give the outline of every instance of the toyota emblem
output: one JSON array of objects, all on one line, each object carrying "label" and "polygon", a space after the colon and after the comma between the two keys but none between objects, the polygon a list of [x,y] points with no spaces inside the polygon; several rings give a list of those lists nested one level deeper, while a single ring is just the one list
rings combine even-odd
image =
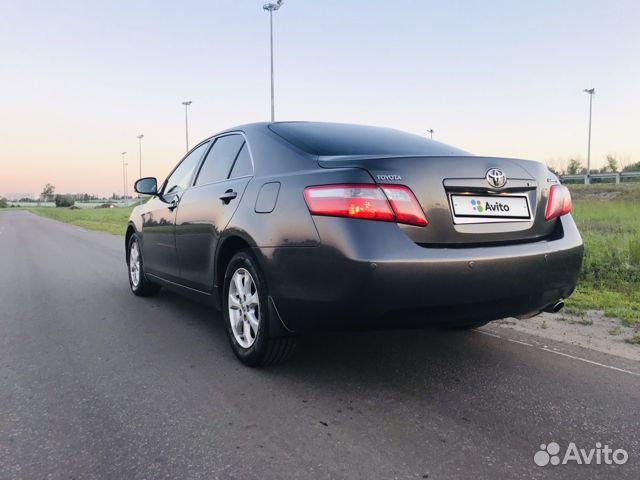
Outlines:
[{"label": "toyota emblem", "polygon": [[493,168],[488,171],[486,175],[486,179],[490,186],[496,188],[500,188],[504,186],[507,182],[507,178],[505,174],[501,169]]}]

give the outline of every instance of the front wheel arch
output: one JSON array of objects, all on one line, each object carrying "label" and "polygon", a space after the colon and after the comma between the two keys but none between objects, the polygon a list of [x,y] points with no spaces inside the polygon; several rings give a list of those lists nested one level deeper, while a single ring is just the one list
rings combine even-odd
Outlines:
[{"label": "front wheel arch", "polygon": [[134,225],[129,224],[125,235],[125,249],[126,261],[128,264],[129,258],[129,245],[131,237],[137,232],[133,226]]},{"label": "front wheel arch", "polygon": [[[127,259],[127,265],[129,272],[129,281],[132,293],[137,296],[143,297],[152,296],[158,293],[160,289],[160,285],[154,283],[146,277],[144,266],[141,243],[139,235],[134,231],[128,238]],[[137,251],[136,262],[138,273],[137,282],[133,278],[133,268],[131,264],[131,250],[133,244],[137,244]]]}]

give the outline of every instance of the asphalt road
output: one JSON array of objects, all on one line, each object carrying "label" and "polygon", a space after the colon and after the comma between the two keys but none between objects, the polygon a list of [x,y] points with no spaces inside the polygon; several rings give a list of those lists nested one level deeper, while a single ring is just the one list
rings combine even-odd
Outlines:
[{"label": "asphalt road", "polygon": [[[398,331],[320,335],[302,340],[296,356],[286,365],[262,370],[245,369],[232,356],[219,313],[165,291],[153,299],[139,299],[130,294],[123,257],[123,238],[83,230],[24,212],[0,212],[0,479],[283,479],[348,478],[352,479],[563,478],[640,478],[640,375],[640,364],[573,350],[570,357],[479,332]],[[628,451],[629,459],[625,465],[566,465],[538,467],[532,459],[541,444],[553,441],[589,449],[597,442]]]}]

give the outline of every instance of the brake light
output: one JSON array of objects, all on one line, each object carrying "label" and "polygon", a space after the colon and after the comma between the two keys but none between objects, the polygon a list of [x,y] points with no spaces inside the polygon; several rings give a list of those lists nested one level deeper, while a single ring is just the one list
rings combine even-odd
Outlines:
[{"label": "brake light", "polygon": [[547,204],[545,215],[545,220],[549,221],[550,220],[570,213],[572,206],[572,202],[569,190],[564,185],[552,185],[550,188]]},{"label": "brake light", "polygon": [[394,222],[420,226],[426,226],[427,222],[421,209],[413,194],[406,186],[388,185],[379,186],[371,184],[347,184],[345,185],[327,185],[307,187],[304,192],[305,201],[312,215],[334,216]]},{"label": "brake light", "polygon": [[414,195],[408,187],[395,185],[381,185],[381,187],[387,197],[396,217],[397,222],[411,225],[422,226],[427,226],[427,221],[423,212]]}]

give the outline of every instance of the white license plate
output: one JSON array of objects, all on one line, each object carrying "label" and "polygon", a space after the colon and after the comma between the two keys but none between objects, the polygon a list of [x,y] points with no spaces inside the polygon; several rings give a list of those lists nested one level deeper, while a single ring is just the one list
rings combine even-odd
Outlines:
[{"label": "white license plate", "polygon": [[525,221],[530,220],[531,215],[527,196],[505,195],[486,196],[472,195],[451,195],[450,197],[455,223],[506,222],[507,221]]}]

